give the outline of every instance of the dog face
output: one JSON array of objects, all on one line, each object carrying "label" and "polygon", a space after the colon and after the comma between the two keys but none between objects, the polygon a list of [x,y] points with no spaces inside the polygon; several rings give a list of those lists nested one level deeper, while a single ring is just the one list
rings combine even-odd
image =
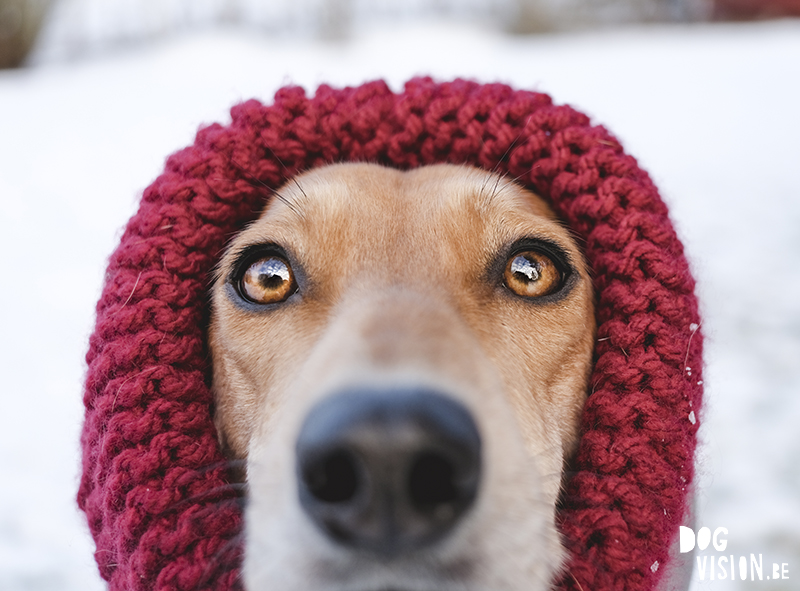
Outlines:
[{"label": "dog face", "polygon": [[248,590],[407,591],[503,589],[546,589],[563,556],[553,520],[564,461],[573,452],[590,369],[595,326],[590,278],[578,247],[542,200],[512,182],[476,168],[439,165],[404,172],[369,164],[338,164],[309,171],[281,188],[259,219],[236,236],[220,262],[212,296],[210,338],[217,425],[223,447],[235,458],[246,459],[249,493],[246,521],[245,583]]}]

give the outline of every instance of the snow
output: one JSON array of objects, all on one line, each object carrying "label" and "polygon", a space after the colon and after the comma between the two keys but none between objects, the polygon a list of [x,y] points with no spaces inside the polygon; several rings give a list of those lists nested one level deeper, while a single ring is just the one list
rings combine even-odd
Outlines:
[{"label": "snow", "polygon": [[800,261],[800,20],[769,23],[632,28],[604,32],[517,38],[468,25],[442,21],[357,32],[351,40],[325,43],[308,38],[269,37],[253,29],[219,28],[85,53],[67,61],[42,51],[34,68],[0,72],[0,255],[2,262],[0,369],[4,385],[0,395],[0,590],[87,591],[103,588],[92,559],[93,545],[74,502],[78,476],[83,360],[105,264],[141,192],[161,170],[166,155],[190,143],[199,124],[228,120],[228,107],[252,96],[268,101],[278,87],[291,82],[313,89],[321,81],[343,86],[383,77],[397,90],[413,74],[430,74],[441,79],[463,76],[549,92],[557,102],[572,104],[612,130],[652,175],[669,205],[699,282],[706,339],[706,405],[695,417],[703,424],[696,527],[728,528],[728,555],[763,554],[765,575],[772,573],[772,562],[788,563],[790,581],[701,581],[695,571],[694,590],[729,591],[762,588],[788,590],[800,573]]}]

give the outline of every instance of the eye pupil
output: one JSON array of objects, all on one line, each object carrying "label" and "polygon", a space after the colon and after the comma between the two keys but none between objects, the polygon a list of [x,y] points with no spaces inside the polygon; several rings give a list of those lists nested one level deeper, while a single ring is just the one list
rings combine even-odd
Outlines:
[{"label": "eye pupil", "polygon": [[245,271],[239,283],[239,292],[247,299],[255,303],[265,304],[281,302],[290,296],[295,291],[295,281],[290,267],[287,261],[277,256],[266,256],[251,263]]},{"label": "eye pupil", "polygon": [[531,282],[536,281],[541,277],[539,266],[533,261],[522,255],[517,255],[512,261],[509,270],[521,280]]},{"label": "eye pupil", "polygon": [[529,298],[535,298],[555,293],[563,284],[563,275],[554,261],[548,255],[536,250],[530,250],[515,254],[508,259],[504,275],[504,286],[517,295]]},{"label": "eye pupil", "polygon": [[257,281],[266,288],[273,289],[280,286],[282,283],[291,279],[291,275],[287,265],[279,259],[272,258],[270,259],[264,259],[256,263],[258,275]]}]

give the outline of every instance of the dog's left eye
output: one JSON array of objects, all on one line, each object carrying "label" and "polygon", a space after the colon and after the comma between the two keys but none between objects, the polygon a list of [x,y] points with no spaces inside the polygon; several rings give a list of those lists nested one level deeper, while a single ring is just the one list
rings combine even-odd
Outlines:
[{"label": "dog's left eye", "polygon": [[268,304],[282,302],[296,291],[296,282],[289,263],[283,258],[273,255],[266,255],[252,262],[245,270],[239,282],[239,292],[245,299],[258,304]]},{"label": "dog's left eye", "polygon": [[563,282],[563,275],[555,263],[549,256],[537,251],[530,250],[516,253],[508,259],[504,273],[504,282],[507,288],[518,295],[526,297],[539,297],[551,294],[558,290]]}]

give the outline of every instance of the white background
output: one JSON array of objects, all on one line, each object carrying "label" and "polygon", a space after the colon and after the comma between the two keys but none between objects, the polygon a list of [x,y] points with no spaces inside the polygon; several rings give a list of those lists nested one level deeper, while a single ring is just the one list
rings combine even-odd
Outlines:
[{"label": "white background", "polygon": [[572,104],[612,130],[655,180],[669,206],[698,280],[706,338],[706,395],[699,462],[698,524],[729,529],[727,555],[762,554],[767,575],[773,562],[788,562],[790,581],[695,581],[694,590],[798,589],[800,575],[800,21],[747,24],[644,27],[535,37],[509,37],[461,20],[413,21],[391,28],[384,20],[357,29],[347,41],[318,42],[313,35],[267,35],[253,28],[206,29],[152,36],[149,42],[118,43],[120,13],[93,15],[99,32],[83,46],[67,51],[65,26],[73,27],[79,13],[63,14],[50,27],[30,68],[0,72],[0,483],[0,590],[86,591],[103,589],[92,558],[93,546],[74,501],[78,480],[83,360],[106,261],[144,188],[156,177],[168,154],[190,143],[199,124],[228,120],[227,109],[250,96],[269,102],[276,89],[287,83],[353,85],[383,77],[397,90],[412,75],[429,74],[442,80],[462,76],[547,92],[558,102]]}]

